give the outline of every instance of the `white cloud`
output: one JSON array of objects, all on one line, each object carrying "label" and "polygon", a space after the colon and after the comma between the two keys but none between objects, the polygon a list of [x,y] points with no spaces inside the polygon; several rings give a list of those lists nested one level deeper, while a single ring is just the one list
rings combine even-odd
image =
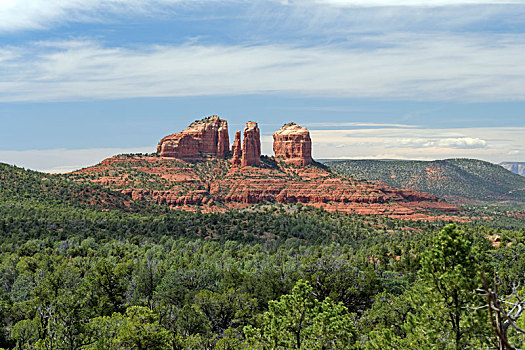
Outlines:
[{"label": "white cloud", "polygon": [[106,19],[113,14],[121,13],[134,14],[142,14],[155,13],[162,9],[167,9],[171,5],[177,4],[182,2],[187,3],[193,3],[199,0],[64,0],[2,0],[0,3],[0,31],[11,31],[25,29],[43,29],[53,24],[64,22],[97,22]]},{"label": "white cloud", "polygon": [[448,36],[406,34],[374,37],[369,40],[390,45],[383,48],[349,48],[337,46],[299,47],[289,45],[227,46],[182,45],[178,46],[154,45],[139,48],[105,47],[94,41],[42,42],[16,47],[0,47],[0,101],[43,101],[175,96],[226,95],[261,93],[293,93],[311,95],[362,98],[385,98],[423,100],[476,100],[489,101],[525,99],[525,66],[522,61],[525,51],[525,35]]},{"label": "white cloud", "polygon": [[425,148],[438,147],[443,148],[466,149],[487,148],[487,141],[483,140],[479,138],[463,137],[459,137],[457,138],[429,139],[427,138],[406,138],[394,140],[389,144],[389,147],[398,147],[421,148]]},{"label": "white cloud", "polygon": [[403,6],[433,7],[444,6],[475,5],[516,4],[525,4],[525,0],[310,0],[315,3],[341,7],[380,7]]},{"label": "white cloud", "polygon": [[477,138],[464,137],[460,138],[453,138],[437,140],[436,144],[439,147],[452,148],[463,149],[467,149],[486,148],[488,144],[487,145],[487,141]]},{"label": "white cloud", "polygon": [[410,7],[456,7],[464,5],[498,5],[525,4],[525,0],[294,0],[165,0],[0,0],[0,32],[7,32],[30,29],[45,29],[51,26],[74,22],[97,22],[113,20],[115,16],[122,16],[127,17],[137,15],[147,16],[171,14],[182,8],[195,8],[205,9],[211,5],[230,4],[246,4],[250,6],[257,6],[264,9],[270,4],[298,8],[312,7],[317,8],[332,8],[336,9],[347,8]]},{"label": "white cloud", "polygon": [[[492,127],[445,129],[432,129],[420,127],[411,129],[405,129],[381,127],[365,129],[343,130],[310,130],[313,144],[313,157],[319,159],[332,158],[373,159],[414,159],[427,160],[464,157],[481,159],[498,163],[504,160],[515,161],[524,161],[522,152],[512,152],[522,149],[523,137],[525,133],[525,127],[506,128],[502,127]],[[337,146],[346,145],[342,148]]]},{"label": "white cloud", "polygon": [[413,125],[393,123],[381,123],[359,122],[311,122],[304,125],[311,128],[322,127],[381,127],[404,128],[416,128],[419,126]]}]

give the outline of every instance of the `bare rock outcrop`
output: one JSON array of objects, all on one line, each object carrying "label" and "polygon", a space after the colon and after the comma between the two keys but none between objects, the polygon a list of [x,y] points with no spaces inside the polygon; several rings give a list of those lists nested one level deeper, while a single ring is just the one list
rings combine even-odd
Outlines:
[{"label": "bare rock outcrop", "polygon": [[260,136],[260,132],[258,126],[256,122],[248,121],[245,127],[243,136],[243,142],[242,153],[241,166],[259,166],[260,164],[261,151]]},{"label": "bare rock outcrop", "polygon": [[295,166],[305,166],[313,162],[311,153],[312,147],[309,131],[305,128],[292,122],[287,124],[273,134],[274,141],[273,148],[276,158],[282,157],[287,164],[291,164]]},{"label": "bare rock outcrop", "polygon": [[221,158],[225,158],[229,152],[229,138],[227,121],[219,118],[215,115],[193,123],[181,132],[164,137],[159,143],[157,147],[157,152],[163,157],[172,157],[182,159],[196,159],[206,154]]},{"label": "bare rock outcrop", "polygon": [[241,157],[242,153],[241,146],[241,133],[242,132],[238,131],[235,133],[235,137],[234,142],[232,146],[232,167],[237,167],[241,165]]}]

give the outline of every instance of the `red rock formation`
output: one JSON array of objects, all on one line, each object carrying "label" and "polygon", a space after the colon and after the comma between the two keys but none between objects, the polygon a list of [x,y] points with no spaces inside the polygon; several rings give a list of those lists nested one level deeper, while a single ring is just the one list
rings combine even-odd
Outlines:
[{"label": "red rock formation", "polygon": [[248,121],[244,130],[244,137],[243,142],[242,155],[241,166],[259,166],[260,164],[261,149],[260,140],[260,132],[258,126],[256,122]]},{"label": "red rock formation", "polygon": [[311,148],[312,150],[310,134],[307,129],[292,122],[284,125],[280,130],[276,131],[273,135],[274,140],[273,147],[276,158],[282,157],[286,163],[296,166],[305,166],[312,163]]},{"label": "red rock formation", "polygon": [[234,142],[232,146],[232,167],[236,167],[240,165],[241,165],[241,156],[242,152],[241,147],[241,133],[242,132],[238,131],[235,134],[235,138]]},{"label": "red rock formation", "polygon": [[193,159],[201,157],[204,153],[221,158],[225,158],[229,151],[229,141],[227,121],[221,119],[215,115],[193,123],[181,132],[164,137],[159,143],[157,147],[157,152],[163,157],[172,157],[182,159]]},{"label": "red rock formation", "polygon": [[[277,158],[282,156],[286,163],[295,165],[295,167],[282,166],[279,162],[276,166],[252,167],[260,165],[261,148],[259,129],[256,122],[247,122],[241,151],[241,132],[236,132],[232,149],[233,155],[230,168],[227,160],[216,159],[210,160],[202,159],[202,153],[207,153],[224,159],[228,154],[229,148],[227,123],[216,115],[192,124],[182,132],[164,138],[158,145],[158,151],[162,157],[136,155],[112,157],[91,168],[86,168],[70,175],[77,181],[93,182],[124,193],[134,200],[144,200],[192,211],[198,207],[205,211],[222,211],[232,208],[244,208],[255,203],[303,203],[333,211],[367,214],[379,214],[396,218],[418,220],[453,219],[447,214],[436,216],[435,209],[444,213],[456,213],[460,208],[441,200],[432,195],[416,191],[396,189],[383,183],[369,183],[334,173],[315,166],[304,167],[312,162],[310,136],[308,130],[293,123],[287,124],[274,134],[274,150]],[[195,158],[203,161],[191,164],[175,161],[164,157],[188,159]],[[123,173],[121,169],[133,169]]]},{"label": "red rock formation", "polygon": [[[216,156],[221,158],[225,158],[229,153],[230,152],[229,141],[228,125],[226,120],[221,120],[217,133],[218,133],[217,140],[217,151]],[[217,118],[220,120],[218,117]]]},{"label": "red rock formation", "polygon": [[[94,167],[82,169],[70,175],[77,181],[93,182],[129,195],[131,199],[148,201],[186,210],[195,210],[198,206],[202,211],[215,212],[225,211],[230,208],[245,208],[252,204],[265,202],[289,204],[302,203],[332,211],[366,214],[378,214],[396,218],[415,220],[434,220],[439,219],[460,221],[465,219],[453,215],[459,211],[458,207],[439,199],[432,195],[416,191],[395,189],[383,183],[369,183],[331,172],[314,166],[293,168],[287,167],[244,167],[230,168],[227,160],[212,160],[191,164],[183,162],[174,162],[167,158],[136,155],[136,156],[117,156],[106,160]],[[129,168],[134,171],[121,173],[124,168]],[[436,210],[442,213],[437,215]]]}]

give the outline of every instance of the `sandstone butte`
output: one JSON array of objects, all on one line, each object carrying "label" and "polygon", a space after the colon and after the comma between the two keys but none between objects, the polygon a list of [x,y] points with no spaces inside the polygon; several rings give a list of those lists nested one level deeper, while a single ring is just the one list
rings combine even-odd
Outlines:
[{"label": "sandstone butte", "polygon": [[[283,163],[269,157],[260,157],[260,139],[259,130],[256,123],[248,122],[244,131],[243,149],[240,153],[241,133],[236,133],[231,156],[224,150],[229,148],[219,135],[227,135],[227,123],[216,116],[194,123],[180,133],[168,136],[159,143],[158,153],[151,155],[121,155],[109,158],[97,165],[68,174],[77,182],[93,182],[128,195],[134,200],[144,200],[169,206],[174,209],[199,210],[206,212],[223,212],[229,209],[245,208],[258,203],[280,203],[287,204],[300,203],[333,211],[363,214],[378,214],[396,218],[415,220],[463,219],[453,215],[458,212],[459,208],[430,194],[409,190],[397,189],[380,182],[367,182],[332,172],[311,159],[311,144],[308,131],[294,124],[286,124],[274,137],[276,154],[284,159]],[[196,146],[190,151],[181,149],[180,141],[186,137],[188,144]],[[219,154],[214,157],[200,157],[199,152],[210,154]],[[191,141],[184,135],[194,135],[196,140]],[[294,141],[304,144],[295,145]],[[208,140],[202,135],[208,135]]]},{"label": "sandstone butte", "polygon": [[163,157],[170,157],[182,159],[196,159],[205,155],[209,155],[221,158],[226,158],[229,153],[229,138],[227,121],[222,119],[215,115],[213,115],[202,120],[194,122],[181,132],[164,137],[157,145],[157,153]]},{"label": "sandstone butte", "polygon": [[273,134],[273,148],[276,159],[283,159],[288,164],[301,167],[312,163],[313,161],[311,153],[312,149],[310,134],[307,129],[292,122],[287,124]]}]

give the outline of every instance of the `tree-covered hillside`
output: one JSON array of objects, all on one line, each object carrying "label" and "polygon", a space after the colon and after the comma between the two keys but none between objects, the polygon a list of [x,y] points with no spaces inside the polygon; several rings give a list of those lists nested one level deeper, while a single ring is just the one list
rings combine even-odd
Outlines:
[{"label": "tree-covered hillside", "polygon": [[[0,201],[0,348],[19,349],[306,349],[491,349],[499,342],[488,321],[485,296],[476,294],[475,290],[483,287],[482,271],[490,284],[498,271],[498,300],[508,296],[508,302],[519,302],[522,291],[512,287],[523,285],[525,225],[520,212],[503,211],[497,216],[479,219],[457,226],[447,222],[401,221],[377,215],[367,216],[332,213],[302,205],[283,206],[269,204],[221,213],[186,212],[153,205],[139,210],[130,203],[120,206],[117,201],[90,199],[111,197],[113,193],[95,186],[78,185],[62,178],[5,166],[0,169],[2,183]],[[525,339],[511,326],[506,331],[506,341],[521,347]],[[523,327],[525,319],[516,317],[516,325]],[[489,212],[476,212],[473,216],[489,215]]]},{"label": "tree-covered hillside", "polygon": [[410,161],[394,160],[390,161],[374,160],[359,160],[327,161],[323,163],[335,170],[360,179],[382,181],[395,187],[412,189],[429,193],[456,203],[493,203],[497,202],[520,203],[525,203],[525,178],[516,175],[498,165],[479,160],[469,159],[449,159],[434,161]]},{"label": "tree-covered hillside", "polygon": [[63,175],[55,175],[42,173],[0,163],[0,196],[4,202],[41,204],[62,206],[66,204],[74,207],[91,208],[96,208],[106,210],[117,209],[126,211],[144,209],[145,204],[139,202],[133,203],[129,197],[117,192],[92,184],[80,184],[75,182]]}]

